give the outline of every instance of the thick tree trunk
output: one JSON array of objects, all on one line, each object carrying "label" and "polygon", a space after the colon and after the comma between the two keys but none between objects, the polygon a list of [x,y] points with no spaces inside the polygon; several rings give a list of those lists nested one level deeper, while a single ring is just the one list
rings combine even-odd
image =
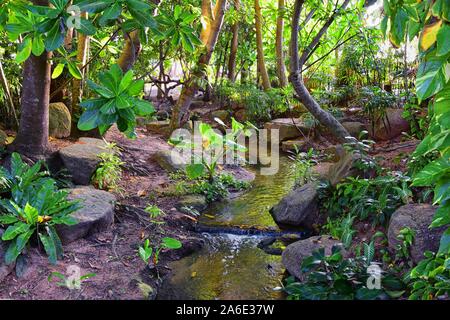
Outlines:
[{"label": "thick tree trunk", "polygon": [[303,52],[301,57],[299,59],[298,46],[299,20],[304,0],[296,0],[294,6],[294,11],[292,25],[290,51],[290,74],[289,78],[292,84],[300,102],[304,105],[319,122],[331,131],[336,138],[341,142],[345,142],[350,135],[340,122],[335,119],[331,114],[321,108],[320,106],[311,95],[303,82],[302,71],[303,66],[310,54],[319,43],[320,38],[324,35],[330,25],[331,25],[339,11],[345,8],[348,4],[350,0],[345,0],[340,9],[336,10],[319,31],[309,45]]},{"label": "thick tree trunk", "polygon": [[205,78],[205,71],[209,63],[221,30],[225,11],[226,0],[217,0],[213,11],[212,9],[210,0],[203,0],[202,5],[202,15],[204,18],[204,23],[200,37],[205,46],[205,51],[200,56],[196,66],[190,75],[188,80],[184,84],[179,98],[173,109],[170,125],[171,132],[179,128],[189,120],[189,110],[193,97],[199,88],[198,83]]},{"label": "thick tree trunk", "polygon": [[284,39],[283,35],[284,31],[284,22],[285,4],[285,0],[278,0],[278,13],[277,17],[276,40],[276,57],[277,73],[279,80],[281,88],[288,86],[288,81],[286,73],[285,58],[283,50],[283,45]]},{"label": "thick tree trunk", "polygon": [[[23,70],[23,75],[21,105],[21,115],[19,129],[16,138],[12,144],[11,149],[34,159],[40,158],[44,157],[48,149],[49,126],[49,103],[51,76],[51,69],[49,61],[51,57],[51,53],[45,51],[42,55],[37,57],[32,54],[25,62]],[[33,0],[33,4],[37,5],[48,6],[49,0]]]},{"label": "thick tree trunk", "polygon": [[[236,74],[236,64],[239,36],[239,22],[235,22],[232,27],[232,31],[233,35],[232,39],[229,59],[228,66],[228,77],[231,82],[235,82]],[[240,7],[240,0],[235,0],[235,5],[236,11],[239,11]]]},{"label": "thick tree trunk", "polygon": [[264,52],[263,48],[262,27],[262,18],[261,9],[260,5],[259,0],[254,0],[255,14],[255,23],[256,35],[257,53],[257,57],[258,71],[261,77],[262,83],[264,90],[267,90],[271,88],[270,82],[265,63]]},{"label": "thick tree trunk", "polygon": [[137,60],[139,54],[141,50],[141,44],[139,36],[139,32],[140,31],[136,30],[126,34],[126,42],[122,52],[118,60],[118,64],[123,71],[126,72],[131,69]]}]

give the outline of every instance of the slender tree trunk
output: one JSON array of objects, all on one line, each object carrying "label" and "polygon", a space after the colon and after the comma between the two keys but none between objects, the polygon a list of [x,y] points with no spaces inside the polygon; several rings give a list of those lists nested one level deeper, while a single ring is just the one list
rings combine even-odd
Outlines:
[{"label": "slender tree trunk", "polygon": [[[49,119],[49,101],[51,77],[51,69],[49,61],[52,54],[46,51],[39,57],[32,55],[24,62],[23,74],[20,123],[17,135],[10,149],[17,151],[29,157],[35,159],[44,157],[49,147],[48,142],[49,133],[48,129]],[[34,5],[49,6],[49,0],[32,0]]]},{"label": "slender tree trunk", "polygon": [[[228,65],[228,77],[231,82],[235,82],[236,74],[236,64],[239,36],[239,22],[235,22],[232,27],[232,31],[233,35],[231,45],[230,55]],[[238,13],[240,9],[240,0],[235,0],[235,8]]]},{"label": "slender tree trunk", "polygon": [[190,75],[188,80],[184,84],[179,98],[173,109],[170,126],[171,132],[180,127],[189,120],[189,109],[193,98],[199,87],[198,82],[205,77],[205,70],[209,63],[220,33],[222,26],[226,4],[227,0],[217,0],[213,11],[210,0],[203,0],[202,5],[202,15],[204,18],[204,23],[200,37],[205,46],[205,50],[200,56],[196,66]]},{"label": "slender tree trunk", "polygon": [[254,0],[255,14],[256,41],[257,47],[257,56],[258,72],[261,77],[264,90],[267,90],[271,88],[270,82],[265,63],[264,53],[263,49],[262,26],[262,18],[261,9],[260,5],[259,0]]},{"label": "slender tree trunk", "polygon": [[288,85],[288,81],[286,73],[286,68],[284,60],[285,60],[283,49],[283,45],[284,39],[283,35],[284,31],[284,20],[285,4],[285,0],[278,0],[278,14],[277,18],[276,39],[276,55],[277,73],[280,83],[280,87],[284,88]]},{"label": "slender tree trunk", "polygon": [[123,71],[126,72],[131,69],[137,60],[137,58],[141,50],[141,44],[139,36],[139,32],[140,31],[136,30],[126,34],[126,42],[122,52],[118,60],[118,64]]},{"label": "slender tree trunk", "polygon": [[345,0],[342,6],[334,12],[331,16],[325,23],[311,42],[303,52],[299,59],[298,44],[299,22],[303,4],[305,0],[295,0],[293,17],[292,22],[291,40],[290,47],[290,74],[289,78],[292,84],[300,102],[304,105],[319,122],[330,130],[337,139],[341,142],[345,142],[350,135],[340,122],[335,119],[331,114],[322,109],[315,99],[313,98],[304,84],[302,74],[303,65],[304,65],[311,52],[319,45],[320,38],[325,34],[328,28],[333,22],[338,12],[346,7],[350,0]]},{"label": "slender tree trunk", "polygon": [[0,81],[7,99],[7,103],[9,104],[8,112],[9,116],[13,116],[15,121],[15,125],[19,126],[19,123],[16,112],[14,103],[9,86],[9,84],[4,72],[3,66],[0,60],[0,77],[1,81]]}]

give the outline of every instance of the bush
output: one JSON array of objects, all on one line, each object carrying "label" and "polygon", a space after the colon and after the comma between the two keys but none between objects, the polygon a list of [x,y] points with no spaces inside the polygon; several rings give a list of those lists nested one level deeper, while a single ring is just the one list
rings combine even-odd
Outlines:
[{"label": "bush", "polygon": [[18,154],[13,153],[10,172],[0,167],[0,180],[3,186],[2,193],[8,195],[8,199],[0,199],[0,224],[7,228],[2,237],[2,241],[9,241],[9,246],[5,254],[5,262],[9,264],[17,259],[34,234],[42,244],[51,263],[56,263],[57,259],[62,257],[63,252],[62,245],[55,228],[59,224],[72,225],[77,223],[70,215],[81,207],[78,202],[67,200],[68,192],[57,189],[55,180],[46,176],[47,172],[40,172],[43,163],[39,162],[30,168],[23,162]]}]

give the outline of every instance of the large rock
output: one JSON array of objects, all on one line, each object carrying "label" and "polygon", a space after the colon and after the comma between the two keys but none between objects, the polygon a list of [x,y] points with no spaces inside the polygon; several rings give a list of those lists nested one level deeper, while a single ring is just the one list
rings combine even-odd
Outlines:
[{"label": "large rock", "polygon": [[296,151],[307,152],[311,146],[311,142],[307,139],[302,138],[298,138],[300,139],[282,141],[284,142],[281,143],[281,148],[283,152]]},{"label": "large rock", "polygon": [[168,132],[170,123],[170,120],[162,120],[158,121],[153,121],[146,124],[146,127],[149,132],[160,134],[165,134]]},{"label": "large rock", "polygon": [[248,117],[245,109],[239,109],[235,111],[234,112],[233,114],[235,119],[239,122],[244,122],[248,120]]},{"label": "large rock", "polygon": [[64,103],[60,102],[55,103],[51,103],[49,106],[49,136],[57,138],[65,138],[70,136],[71,128],[71,116],[70,112]]},{"label": "large rock", "polygon": [[90,183],[91,177],[100,161],[98,156],[100,153],[111,152],[104,148],[106,146],[103,140],[92,138],[80,138],[77,142],[60,150],[59,153],[64,164],[64,165],[68,170],[72,177],[74,183],[82,185],[89,185]]},{"label": "large rock", "polygon": [[409,227],[414,231],[415,235],[413,244],[410,248],[410,252],[413,262],[417,263],[424,258],[423,253],[428,250],[436,252],[438,249],[441,236],[446,228],[445,226],[440,228],[429,228],[430,225],[437,207],[427,204],[407,204],[397,209],[392,215],[388,229],[388,240],[389,246],[393,251],[400,242],[397,238],[402,228]]},{"label": "large rock", "polygon": [[282,254],[282,262],[286,268],[289,273],[302,281],[304,275],[301,271],[301,265],[304,258],[311,256],[314,251],[324,247],[325,251],[325,254],[330,256],[333,246],[339,246],[343,248],[342,244],[338,241],[334,239],[330,236],[323,235],[321,236],[314,236],[303,240],[297,241],[289,245],[285,249]]},{"label": "large rock", "polygon": [[180,154],[174,150],[170,149],[172,150],[162,150],[158,151],[154,154],[153,158],[159,165],[161,167],[167,171],[171,172],[175,172],[180,170],[184,170],[188,162]]},{"label": "large rock", "polygon": [[344,154],[340,160],[336,163],[330,166],[328,173],[326,176],[332,186],[335,186],[346,178],[352,176],[354,177],[360,175],[360,170],[355,168],[355,161],[358,161],[359,155],[355,153],[349,152]]},{"label": "large rock", "polygon": [[390,108],[386,110],[386,116],[382,119],[378,119],[374,124],[369,126],[369,131],[373,139],[378,140],[389,140],[394,138],[398,136],[403,132],[407,132],[409,129],[409,123],[402,117],[403,109],[398,109]]},{"label": "large rock", "polygon": [[4,146],[6,144],[7,138],[7,134],[3,131],[0,128],[0,146]]},{"label": "large rock", "polygon": [[192,208],[198,211],[198,212],[202,212],[207,209],[208,205],[204,196],[202,195],[193,194],[191,195],[187,195],[183,196],[180,198],[175,206],[179,211],[183,212],[187,209],[184,208]]},{"label": "large rock", "polygon": [[276,205],[270,209],[270,212],[275,221],[279,224],[284,225],[303,226],[309,228],[317,221],[319,214],[316,185],[313,183],[309,183],[299,187],[295,188]]},{"label": "large rock", "polygon": [[[15,264],[16,263],[13,263],[9,265],[5,264],[4,255],[5,254],[8,247],[7,243],[4,242],[0,240],[0,282],[14,270]],[[4,232],[4,230],[0,228],[0,238],[1,238]]]},{"label": "large rock", "polygon": [[88,236],[107,229],[113,222],[114,218],[114,210],[116,198],[113,194],[87,186],[78,186],[70,191],[68,198],[71,200],[80,200],[82,208],[71,215],[79,222],[77,224],[72,226],[60,225],[57,226],[58,233],[63,243],[69,243],[81,238]]},{"label": "large rock", "polygon": [[347,130],[350,135],[356,138],[359,138],[360,133],[365,130],[366,130],[366,126],[363,123],[355,121],[344,121],[343,123],[342,121],[342,126]]},{"label": "large rock", "polygon": [[279,130],[279,142],[286,140],[296,138],[302,135],[300,129],[306,136],[311,128],[311,127],[306,125],[299,119],[294,119],[294,123],[291,118],[278,118],[280,119],[275,119],[269,122],[265,123],[264,128],[268,130],[268,140],[271,136],[271,130]]}]

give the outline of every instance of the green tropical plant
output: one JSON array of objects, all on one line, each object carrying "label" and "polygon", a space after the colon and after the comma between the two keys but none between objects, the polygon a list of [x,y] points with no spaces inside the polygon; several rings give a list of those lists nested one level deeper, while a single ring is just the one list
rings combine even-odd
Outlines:
[{"label": "green tropical plant", "polygon": [[338,246],[334,246],[330,255],[326,255],[324,248],[319,249],[313,252],[312,255],[303,259],[301,267],[302,272],[305,278],[301,283],[292,278],[288,278],[285,290],[288,294],[288,300],[370,300],[379,299],[385,297],[397,297],[403,293],[404,284],[393,275],[389,274],[381,276],[380,288],[369,289],[366,285],[371,274],[368,272],[369,260],[373,253],[369,252],[363,256],[358,256],[354,258],[344,258],[342,251]]},{"label": "green tropical plant", "polygon": [[140,257],[146,264],[150,264],[150,260],[152,257],[152,262],[154,266],[158,265],[160,252],[164,249],[169,249],[173,250],[182,248],[182,244],[179,240],[169,237],[164,237],[158,245],[154,247],[151,246],[149,239],[145,240],[142,246],[140,246],[138,252]]},{"label": "green tropical plant", "polygon": [[100,85],[87,79],[88,86],[99,96],[97,98],[81,101],[80,106],[85,110],[78,121],[78,129],[85,131],[90,130],[98,127],[101,134],[103,134],[115,123],[117,123],[118,129],[126,134],[129,138],[135,138],[136,116],[145,116],[155,112],[152,104],[139,98],[142,94],[144,86],[144,80],[133,81],[134,75],[132,69],[124,74],[118,65],[116,64],[111,67],[109,71],[101,73],[99,76]]},{"label": "green tropical plant", "polygon": [[108,152],[103,152],[97,155],[100,161],[91,179],[94,185],[96,185],[99,189],[110,190],[118,190],[119,186],[118,185],[121,179],[122,175],[122,167],[125,163],[119,157],[120,153],[119,149],[115,143],[107,143],[105,148]]},{"label": "green tropical plant", "polygon": [[[39,171],[41,163],[39,163],[30,168],[22,162],[18,154],[13,154],[12,158],[11,169],[7,177],[10,190],[10,199],[0,199],[0,224],[8,227],[2,235],[2,240],[10,243],[5,254],[5,263],[10,264],[21,254],[33,235],[37,235],[45,250],[51,263],[56,263],[57,259],[62,257],[63,248],[55,227],[60,224],[73,225],[78,222],[70,215],[81,207],[77,201],[71,201],[67,200],[68,192],[56,189],[56,182],[50,178],[43,178]],[[13,174],[17,174],[14,178],[10,179]]]}]

